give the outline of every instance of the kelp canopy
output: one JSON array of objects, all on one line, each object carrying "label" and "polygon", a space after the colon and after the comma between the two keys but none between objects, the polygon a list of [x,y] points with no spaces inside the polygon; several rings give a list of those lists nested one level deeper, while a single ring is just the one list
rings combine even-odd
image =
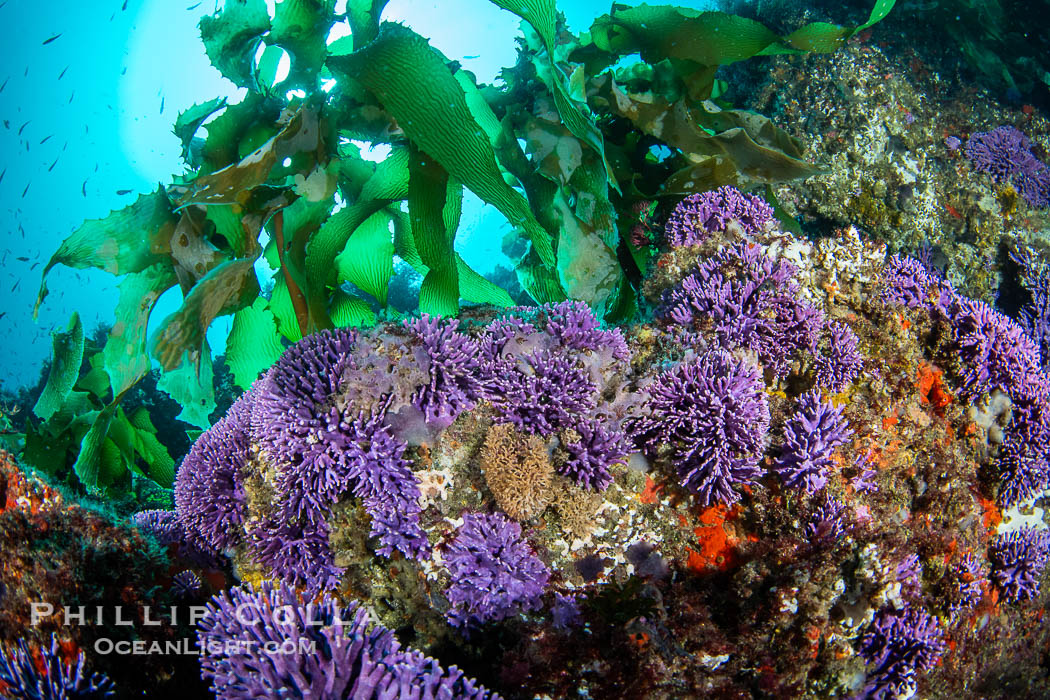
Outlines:
[{"label": "kelp canopy", "polygon": [[[523,19],[517,65],[503,70],[500,85],[485,85],[406,26],[380,21],[385,0],[349,0],[344,15],[334,13],[335,0],[283,0],[271,17],[263,0],[227,0],[222,10],[200,21],[201,36],[212,65],[249,94],[237,105],[215,98],[180,113],[174,128],[183,145],[186,174],[103,219],[88,221],[64,241],[43,272],[37,308],[47,295],[46,276],[55,265],[99,268],[123,277],[114,325],[94,367],[105,371],[107,405],[95,412],[96,421],[83,439],[106,432],[118,399],[150,369],[149,351],[168,374],[161,384],[185,407],[181,418],[204,427],[214,406],[210,353],[204,334],[215,317],[234,314],[225,357],[239,386],[246,387],[281,354],[284,344],[319,329],[372,323],[385,306],[395,256],[422,274],[419,311],[452,316],[463,302],[511,306],[510,295],[472,269],[455,248],[464,187],[498,210],[528,242],[515,268],[522,285],[537,302],[583,299],[610,323],[630,319],[636,308],[635,271],[646,266],[650,253],[622,237],[636,203],[732,184],[745,189],[810,176],[819,170],[801,159],[799,144],[765,117],[717,103],[716,68],[757,55],[835,50],[856,32],[886,17],[895,0],[877,0],[867,23],[855,28],[813,22],[785,37],[741,16],[663,6],[614,7],[578,37],[567,31],[552,0],[491,0]],[[165,320],[147,346],[146,326],[158,298],[177,284],[184,296],[181,308]],[[261,296],[255,266],[261,255],[275,271],[272,294]],[[365,160],[354,143],[387,144],[391,152],[381,163]],[[348,24],[350,35],[328,44],[327,38],[336,23]],[[286,78],[276,80],[283,55],[290,65]],[[83,446],[91,459],[101,448]]]}]

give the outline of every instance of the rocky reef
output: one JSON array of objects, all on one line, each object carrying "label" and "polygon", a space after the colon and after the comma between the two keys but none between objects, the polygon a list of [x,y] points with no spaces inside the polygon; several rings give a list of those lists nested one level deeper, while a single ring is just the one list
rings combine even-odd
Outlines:
[{"label": "rocky reef", "polygon": [[[292,346],[195,445],[176,476],[176,512],[149,515],[210,557],[228,556],[248,598],[277,588],[368,611],[406,646],[506,697],[855,696],[940,697],[1042,692],[1047,633],[1032,613],[1046,600],[1041,582],[1049,548],[1038,500],[1047,486],[1048,382],[1038,346],[1020,324],[957,290],[933,267],[897,254],[847,228],[816,242],[782,231],[757,202],[732,189],[682,201],[666,229],[678,242],[659,257],[644,288],[650,320],[620,329],[603,327],[584,303],[570,302],[497,311],[478,308],[453,319],[422,317],[370,328],[317,333]],[[345,673],[327,657],[300,660],[344,679]]]}]

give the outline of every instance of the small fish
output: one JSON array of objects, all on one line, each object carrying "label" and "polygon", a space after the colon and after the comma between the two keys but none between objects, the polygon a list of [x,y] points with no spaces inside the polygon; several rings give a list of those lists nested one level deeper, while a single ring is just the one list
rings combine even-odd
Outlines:
[{"label": "small fish", "polygon": [[85,198],[87,196],[86,193],[86,189],[87,181],[86,178],[82,186],[82,194]]},{"label": "small fish", "polygon": [[39,142],[39,145],[42,145],[52,137],[54,135],[49,135],[45,137]]},{"label": "small fish", "polygon": [[[195,9],[200,6],[203,2],[199,2],[187,8],[186,7],[187,11],[191,11]],[[3,6],[1,5],[0,5],[1,8]]]},{"label": "small fish", "polygon": [[32,120],[27,120],[19,129],[17,133],[20,136],[28,124]]},{"label": "small fish", "polygon": [[61,80],[67,71],[69,67],[68,64],[61,72],[58,77],[57,80]]},{"label": "small fish", "polygon": [[479,58],[480,55],[466,55],[462,57],[465,59],[475,59]]},{"label": "small fish", "polygon": [[121,11],[125,11],[127,8],[128,4],[128,0],[124,0],[123,4],[121,8]]},{"label": "small fish", "polygon": [[128,189],[121,189],[116,191],[117,196],[118,195],[125,195],[129,194],[134,190]]},{"label": "small fish", "polygon": [[61,32],[45,40],[42,44],[42,45],[46,45],[51,43],[56,40],[61,36]]},{"label": "small fish", "polygon": [[31,259],[30,258],[26,256],[19,256],[15,259],[21,262],[27,262]]},{"label": "small fish", "polygon": [[[5,316],[7,312],[5,310],[4,312],[0,312],[0,319],[1,319]],[[0,5],[1,8],[3,6],[1,5]]]},{"label": "small fish", "polygon": [[10,129],[10,121],[5,119],[3,122],[5,128]]},{"label": "small fish", "polygon": [[53,162],[48,168],[48,172],[51,172],[57,164],[59,157],[56,157],[56,158]]},{"label": "small fish", "polygon": [[75,89],[71,94],[69,98],[68,103],[71,103],[75,94]]},{"label": "small fish", "polygon": [[99,168],[99,164],[97,162],[95,166],[94,172],[98,172]]},{"label": "small fish", "polygon": [[34,269],[40,265],[40,262],[38,261],[31,265],[30,270],[31,271],[36,270]]},{"label": "small fish", "polygon": [[27,183],[27,185],[26,185],[22,195],[22,198],[25,198],[31,183]]},{"label": "small fish", "polygon": [[25,68],[24,73],[24,77],[27,77],[28,75],[28,64]]},{"label": "small fish", "polygon": [[2,172],[0,172],[0,183],[2,183],[4,176],[6,173],[6,166]]},{"label": "small fish", "polygon": [[0,84],[0,91],[1,93],[6,86],[6,85],[9,80],[9,77],[4,80],[3,84]]},{"label": "small fish", "polygon": [[7,0],[4,0],[4,2],[0,3],[0,9],[1,9],[7,4]]},{"label": "small fish", "polygon": [[12,287],[11,292],[15,291],[19,285],[21,280],[19,278]]},{"label": "small fish", "polygon": [[161,98],[160,107],[160,114],[163,114],[164,109],[165,101],[164,97]]}]

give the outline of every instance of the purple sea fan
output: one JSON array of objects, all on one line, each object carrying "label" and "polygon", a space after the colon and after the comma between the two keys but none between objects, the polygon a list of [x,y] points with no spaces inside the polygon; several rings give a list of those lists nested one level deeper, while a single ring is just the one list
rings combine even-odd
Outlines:
[{"label": "purple sea fan", "polygon": [[839,321],[828,321],[825,326],[830,337],[827,351],[818,355],[815,361],[817,383],[834,393],[844,391],[860,374],[864,367],[863,357],[858,349],[859,338],[846,324]]},{"label": "purple sea fan", "polygon": [[660,374],[648,388],[650,415],[641,417],[632,423],[632,433],[654,453],[661,444],[667,444],[683,485],[693,491],[703,506],[719,503],[732,504],[740,499],[732,486],[752,482],[761,476],[762,470],[758,464],[765,446],[770,417],[763,384],[757,369],[723,351],[712,351]]},{"label": "purple sea fan", "polygon": [[863,637],[858,652],[871,669],[861,697],[875,699],[908,697],[915,693],[917,671],[927,671],[931,669],[946,649],[943,632],[937,620],[922,608],[908,607],[901,611],[885,610],[879,612]]},{"label": "purple sea fan", "polygon": [[764,228],[775,216],[771,206],[758,196],[743,193],[731,186],[723,186],[716,190],[690,195],[680,202],[667,220],[665,227],[665,237],[670,246],[687,246],[702,243],[711,232],[724,231],[732,221],[737,221],[746,233],[754,233]]},{"label": "purple sea fan", "polygon": [[952,306],[950,319],[957,351],[969,367],[963,375],[963,391],[971,397],[998,387],[1012,397],[1029,394],[1037,384],[1045,382],[1040,370],[1040,349],[1016,322],[982,302],[959,296]]},{"label": "purple sea fan", "polygon": [[450,621],[457,626],[501,620],[524,611],[535,610],[550,575],[549,569],[532,551],[528,544],[522,539],[520,526],[499,513],[487,514],[468,514],[464,515],[462,524],[444,553],[444,560],[453,581],[445,594],[451,607],[448,613]]},{"label": "purple sea fan", "polygon": [[231,408],[231,412],[198,437],[183,461],[176,477],[174,488],[176,512],[185,530],[191,537],[199,539],[207,549],[222,552],[235,546],[241,539],[247,499],[242,480],[249,453],[248,423],[242,420],[244,409],[235,410]]},{"label": "purple sea fan", "polygon": [[202,678],[211,681],[211,688],[219,700],[289,697],[308,698],[315,700],[372,700],[402,698],[458,698],[479,700],[497,697],[453,666],[447,669],[415,650],[402,647],[391,631],[380,625],[370,626],[367,611],[354,602],[342,609],[334,598],[326,596],[318,603],[303,604],[293,591],[284,586],[276,589],[266,581],[258,591],[249,586],[235,587],[212,598],[198,627]]},{"label": "purple sea fan", "polygon": [[793,280],[796,269],[790,262],[771,260],[758,245],[742,244],[722,250],[700,265],[678,285],[667,292],[660,315],[690,332],[711,326],[720,345],[726,349],[745,348],[755,351],[762,362],[780,376],[786,375],[791,355],[804,349],[815,351],[824,317],[815,307],[799,299],[798,289]]},{"label": "purple sea fan", "polygon": [[433,317],[423,314],[420,318],[404,321],[404,327],[415,335],[426,358],[425,364],[429,370],[429,383],[419,388],[413,397],[413,404],[423,412],[427,422],[441,427],[448,427],[462,412],[472,408],[479,396],[480,386],[476,377],[479,365],[477,344],[468,336],[458,331],[458,320]]},{"label": "purple sea fan", "polygon": [[834,407],[829,403],[823,402],[818,391],[814,390],[799,397],[796,411],[788,420],[784,429],[784,441],[780,455],[773,468],[785,484],[793,488],[803,488],[810,494],[823,488],[827,482],[827,469],[832,463],[831,457],[835,449],[844,444],[852,433],[843,415],[844,407]]},{"label": "purple sea fan", "polygon": [[1028,527],[1000,535],[993,542],[988,555],[992,565],[991,577],[1002,592],[1004,600],[1008,602],[1017,602],[1034,598],[1040,593],[1040,580],[1050,554],[1050,534],[1045,530]]},{"label": "purple sea fan", "polygon": [[572,429],[578,439],[566,441],[563,445],[569,457],[557,467],[558,472],[568,477],[584,488],[592,490],[603,491],[612,483],[613,478],[609,470],[610,466],[623,462],[631,450],[628,440],[621,430],[611,428],[595,420],[584,419],[575,423]]},{"label": "purple sea fan", "polygon": [[26,640],[21,638],[14,649],[0,645],[0,690],[6,700],[94,700],[100,698],[112,697],[115,693],[115,686],[107,677],[101,674],[85,675],[84,670],[85,658],[82,652],[77,655],[75,663],[62,662],[57,638],[52,635],[50,648],[41,648],[40,655],[42,663],[38,664]]}]

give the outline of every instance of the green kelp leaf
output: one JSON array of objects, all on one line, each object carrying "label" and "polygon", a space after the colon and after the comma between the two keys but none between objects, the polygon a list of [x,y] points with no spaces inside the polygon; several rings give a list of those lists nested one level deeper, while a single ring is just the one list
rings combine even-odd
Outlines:
[{"label": "green kelp leaf", "polygon": [[115,311],[115,319],[101,354],[109,380],[115,394],[120,394],[132,386],[150,371],[150,360],[146,350],[147,328],[151,313],[162,293],[176,284],[176,276],[170,265],[155,265],[140,272],[127,275],[119,285],[120,295]]},{"label": "green kelp leaf", "polygon": [[462,69],[456,71],[454,76],[464,92],[467,106],[474,119],[488,137],[491,145],[495,148],[503,132],[503,128],[499,120],[477,86],[476,77],[472,72]]},{"label": "green kelp leaf", "polygon": [[285,0],[276,5],[272,29],[266,38],[267,43],[284,48],[289,54],[291,60],[288,77],[281,83],[282,88],[305,88],[310,91],[315,88],[317,74],[324,62],[326,54],[326,39],[334,20],[335,0]]},{"label": "green kelp leaf", "polygon": [[556,9],[554,0],[491,0],[498,6],[512,12],[528,22],[542,39],[547,56],[533,62],[539,77],[554,97],[555,105],[562,122],[574,136],[597,152],[605,165],[610,184],[616,187],[615,175],[605,158],[604,137],[591,116],[583,94],[582,85],[583,70],[575,72],[578,87],[572,88],[572,79],[566,77],[555,61],[556,43]]},{"label": "green kelp leaf", "polygon": [[206,223],[205,206],[188,206],[181,210],[178,224],[170,242],[172,259],[175,264],[175,271],[183,288],[189,287],[227,258],[205,238],[204,227]]},{"label": "green kelp leaf", "polygon": [[358,200],[329,217],[307,244],[305,262],[305,267],[308,286],[308,301],[312,322],[318,327],[326,327],[328,295],[328,285],[336,283],[331,273],[335,268],[335,258],[345,247],[358,226],[378,211],[395,201],[407,198],[409,178],[407,148],[394,148],[389,156],[375,167],[375,171],[362,188]]},{"label": "green kelp leaf", "polygon": [[699,158],[693,157],[694,163],[673,174],[664,184],[661,191],[662,195],[679,196],[704,191],[728,184],[743,190],[766,184],[806,178],[823,173],[823,169],[793,158],[779,150],[755,141],[744,128],[734,128],[703,140],[705,156]]},{"label": "green kelp leaf", "polygon": [[98,472],[97,486],[101,488],[110,487],[122,481],[127,477],[130,464],[118,445],[107,435],[102,444],[98,456],[99,467]]},{"label": "green kelp leaf", "polygon": [[156,438],[156,430],[151,421],[146,407],[139,407],[132,418],[127,417],[122,410],[118,410],[112,419],[108,433],[108,437],[119,449],[127,467],[142,475],[152,479],[165,488],[170,488],[174,478],[174,461],[165,448]]},{"label": "green kelp leaf", "polygon": [[166,318],[156,332],[152,341],[152,353],[165,370],[172,370],[183,355],[199,348],[212,321],[218,316],[232,313],[251,304],[259,293],[258,281],[254,273],[254,259],[236,259],[220,264],[193,286],[179,310]]},{"label": "green kelp leaf", "polygon": [[274,277],[274,287],[267,307],[276,319],[278,332],[294,344],[303,338],[288,287],[283,274],[277,273]]},{"label": "green kelp leaf", "polygon": [[515,268],[520,283],[527,293],[539,304],[550,303],[556,303],[567,300],[566,294],[562,288],[556,271],[552,270],[541,263],[532,252]]},{"label": "green kelp leaf", "polygon": [[[334,73],[353,76],[369,89],[395,118],[408,137],[424,152],[440,164],[447,172],[501,212],[514,226],[523,227],[544,263],[554,265],[551,237],[533,215],[525,198],[503,181],[491,144],[484,132],[471,116],[464,93],[443,59],[424,39],[404,26],[384,23],[377,38],[365,47],[348,56],[330,58],[329,63]],[[420,90],[419,85],[427,85],[427,90]]]},{"label": "green kelp leaf", "polygon": [[216,233],[226,240],[232,251],[234,257],[246,257],[251,249],[256,245],[258,241],[249,242],[238,211],[240,207],[216,205],[206,207],[206,217],[215,227]]},{"label": "green kelp leaf", "polygon": [[190,144],[201,124],[214,113],[226,106],[227,98],[223,97],[213,99],[207,102],[196,104],[179,114],[174,126],[173,132],[180,140],[182,144],[182,158],[186,163],[190,163]]},{"label": "green kelp leaf", "polygon": [[764,198],[770,205],[773,209],[775,216],[780,223],[782,229],[790,232],[801,238],[804,234],[801,226],[798,220],[791,215],[781,204],[772,186],[767,184],[765,188]]},{"label": "green kelp leaf", "polygon": [[245,204],[251,190],[267,181],[275,165],[300,154],[323,154],[324,146],[317,113],[311,109],[303,108],[298,111],[278,133],[236,163],[211,173],[197,177],[190,185],[188,191],[178,201],[180,208],[192,204],[216,205],[221,204]]},{"label": "green kelp leaf", "polygon": [[596,81],[597,97],[613,112],[628,119],[642,131],[679,150],[690,164],[664,182],[663,194],[676,195],[702,191],[729,184],[745,189],[760,185],[804,178],[819,174],[824,170],[801,160],[801,144],[762,115],[740,110],[721,110],[709,101],[696,108],[688,106],[684,98],[672,104],[656,96],[636,97],[623,92],[609,76],[602,76]]},{"label": "green kelp leaf", "polygon": [[103,402],[107,401],[111,388],[111,382],[106,371],[102,352],[95,352],[88,359],[90,369],[79,377],[75,385],[75,389],[87,392],[93,395]]},{"label": "green kelp leaf", "polygon": [[175,369],[162,373],[157,386],[183,407],[177,419],[205,430],[210,426],[209,417],[216,407],[214,395],[212,357],[208,346],[206,341],[192,352],[185,352],[181,358],[181,362]]},{"label": "green kelp leaf", "polygon": [[617,55],[640,53],[645,62],[653,64],[668,57],[707,67],[727,64],[760,55],[806,51],[830,52],[840,47],[850,36],[884,18],[893,7],[895,0],[877,0],[868,22],[858,27],[846,27],[820,22],[807,25],[783,39],[760,23],[749,19],[720,12],[704,12],[680,7],[642,5],[635,7],[614,6],[612,14],[600,16],[592,25],[590,35],[597,49]]},{"label": "green kelp leaf", "polygon": [[420,310],[428,314],[445,316],[457,314],[459,297],[458,272],[455,262],[453,243],[459,219],[462,189],[450,180],[449,175],[439,164],[424,153],[414,149],[410,154],[409,212],[413,237],[422,262],[428,269],[420,290]]},{"label": "green kelp leaf", "polygon": [[390,216],[383,211],[379,211],[364,221],[349,240],[345,249],[336,259],[339,283],[347,281],[374,297],[382,306],[386,306],[388,286],[393,273],[393,258],[394,248],[390,227]]},{"label": "green kelp leaf", "polygon": [[456,257],[460,296],[469,302],[483,304],[490,304],[502,307],[508,307],[516,305],[509,293],[484,277],[471,268],[457,252]]},{"label": "green kelp leaf", "polygon": [[[506,291],[485,278],[469,266],[458,252],[455,256],[461,298],[469,302],[481,304],[490,304],[503,307],[515,306],[514,301]],[[422,261],[415,244],[408,214],[399,210],[392,211],[388,207],[387,212],[392,218],[394,230],[394,242],[397,255],[417,272],[425,278],[429,269]]]},{"label": "green kelp leaf", "polygon": [[376,316],[365,300],[348,295],[338,290],[334,296],[331,311],[331,318],[336,328],[371,326],[376,324]]},{"label": "green kelp leaf", "polygon": [[270,29],[270,17],[264,0],[226,0],[220,12],[202,17],[199,28],[206,52],[213,66],[225,77],[240,87],[252,88],[251,72],[255,48],[260,37]]},{"label": "green kelp leaf", "polygon": [[80,439],[69,431],[59,431],[53,434],[48,425],[35,426],[31,420],[26,422],[25,444],[21,456],[21,461],[34,468],[54,477],[61,475],[74,459],[73,452],[79,445]]},{"label": "green kelp leaf", "polygon": [[[574,215],[560,191],[555,201],[562,213],[563,227],[558,238],[557,253],[557,270],[562,289],[569,298],[585,301],[599,317],[603,317],[623,277],[622,271],[615,252],[606,245],[595,231]],[[531,294],[532,290],[526,287]]]},{"label": "green kelp leaf", "polygon": [[240,103],[227,106],[224,111],[206,125],[207,135],[202,151],[204,165],[201,170],[202,173],[214,172],[240,160],[240,142],[247,140],[250,131],[254,140],[254,133],[260,128],[271,129],[271,136],[277,131],[276,122],[282,110],[281,103],[277,100],[268,99],[260,93],[249,92]]},{"label": "green kelp leaf", "polygon": [[156,264],[169,263],[170,241],[178,220],[163,189],[159,187],[154,194],[139,196],[136,202],[101,219],[88,220],[63,241],[42,272],[40,288],[34,310],[34,319],[38,314],[40,305],[47,294],[46,276],[57,263],[80,269],[95,267],[115,275],[138,272]]},{"label": "green kelp leaf", "polygon": [[233,375],[235,384],[243,389],[247,390],[260,374],[271,366],[280,357],[284,350],[274,314],[268,309],[266,300],[260,297],[250,306],[235,312],[231,331],[227,339],[225,359]]},{"label": "green kelp leaf", "polygon": [[53,351],[50,371],[45,385],[33,408],[33,412],[44,421],[49,420],[60,408],[76,382],[83,358],[84,344],[83,326],[78,314],[73,312],[66,332],[52,332]]},{"label": "green kelp leaf", "polygon": [[374,39],[378,33],[381,14],[388,0],[348,0],[346,7],[347,19],[351,27],[354,49],[361,48]]},{"label": "green kelp leaf", "polygon": [[82,438],[78,455],[73,467],[74,472],[80,481],[90,493],[96,493],[99,487],[100,475],[103,465],[102,453],[103,445],[106,439],[110,424],[118,405],[116,400],[94,415],[89,429]]}]

